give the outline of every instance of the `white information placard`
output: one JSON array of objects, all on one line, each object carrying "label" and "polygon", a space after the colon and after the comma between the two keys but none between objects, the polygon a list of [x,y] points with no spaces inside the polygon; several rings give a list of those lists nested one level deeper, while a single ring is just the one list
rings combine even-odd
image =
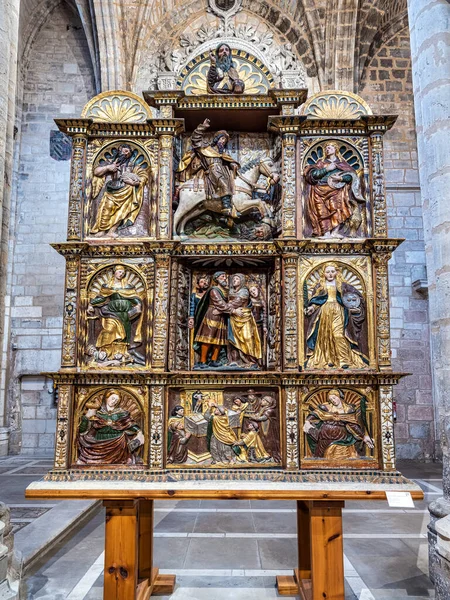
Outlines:
[{"label": "white information placard", "polygon": [[386,495],[388,503],[390,507],[401,508],[414,508],[414,503],[410,492],[402,491],[386,491]]}]

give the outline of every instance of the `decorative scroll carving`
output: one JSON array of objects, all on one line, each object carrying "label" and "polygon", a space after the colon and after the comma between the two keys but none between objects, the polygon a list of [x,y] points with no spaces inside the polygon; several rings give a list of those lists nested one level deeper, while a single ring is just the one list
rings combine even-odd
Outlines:
[{"label": "decorative scroll carving", "polygon": [[82,204],[84,195],[85,179],[85,171],[87,140],[86,134],[78,134],[73,137],[70,189],[68,221],[68,240],[81,240]]},{"label": "decorative scroll carving", "polygon": [[387,237],[387,212],[385,190],[385,183],[383,157],[383,138],[381,133],[376,132],[370,134],[372,154],[372,189],[373,203],[374,225],[374,237]]},{"label": "decorative scroll carving", "polygon": [[298,255],[289,255],[284,257],[284,286],[283,293],[284,315],[284,368],[287,370],[297,370],[299,365],[298,348]]},{"label": "decorative scroll carving", "polygon": [[381,440],[382,452],[383,470],[395,470],[395,455],[394,438],[393,415],[392,405],[393,401],[392,386],[380,386],[379,391],[380,410],[381,420]]},{"label": "decorative scroll carving", "polygon": [[281,366],[281,334],[282,332],[281,321],[281,262],[278,258],[275,263],[275,268],[269,279],[268,294],[268,329],[269,333],[268,338],[268,353],[267,357],[269,370],[278,370]]},{"label": "decorative scroll carving", "polygon": [[177,370],[189,370],[189,360],[190,340],[192,329],[188,329],[190,278],[189,269],[183,264],[178,262],[172,266],[171,315],[172,313],[170,338],[169,347],[169,362],[170,368]]},{"label": "decorative scroll carving", "polygon": [[62,355],[62,367],[76,366],[77,358],[77,317],[78,301],[77,290],[78,286],[79,264],[78,258],[67,259],[66,265],[65,300],[64,305],[63,328]]},{"label": "decorative scroll carving", "polygon": [[150,427],[150,468],[163,468],[163,415],[164,393],[164,386],[151,386],[150,408],[151,412]]},{"label": "decorative scroll carving", "polygon": [[292,387],[288,387],[285,394],[286,404],[286,447],[287,451],[286,462],[286,467],[289,469],[299,469],[299,432],[298,409],[298,388]]},{"label": "decorative scroll carving", "polygon": [[384,253],[380,254],[374,254],[373,259],[375,267],[376,277],[376,306],[377,310],[376,323],[378,346],[378,363],[380,369],[390,368],[391,364],[390,324],[389,307],[388,261],[391,257],[391,253]]},{"label": "decorative scroll carving", "polygon": [[366,102],[360,97],[353,93],[336,90],[321,92],[308,99],[303,108],[302,114],[315,118],[326,119],[356,119],[364,115],[372,115],[372,111]]},{"label": "decorative scroll carving", "polygon": [[70,407],[73,387],[69,385],[60,385],[58,388],[58,402],[55,452],[54,469],[65,469],[68,467],[69,455],[69,446],[70,442],[69,433],[69,423]]},{"label": "decorative scroll carving", "polygon": [[283,191],[282,202],[282,235],[284,238],[295,237],[296,233],[296,134],[292,133],[284,133],[282,137],[282,187]]},{"label": "decorative scroll carving", "polygon": [[155,369],[162,370],[165,368],[166,360],[166,351],[168,339],[169,290],[170,260],[169,256],[160,255],[156,255],[155,262],[155,294],[154,303],[153,336],[152,364]]},{"label": "decorative scroll carving", "polygon": [[159,142],[159,189],[158,224],[159,228],[158,235],[159,239],[168,239],[170,236],[170,212],[172,188],[172,180],[173,170],[172,168],[173,154],[172,150],[173,146],[173,135],[160,135]]},{"label": "decorative scroll carving", "polygon": [[84,107],[81,116],[85,118],[91,118],[95,121],[103,122],[124,123],[145,123],[147,119],[152,118],[152,112],[149,106],[138,96],[130,92],[120,91],[109,91],[100,94],[91,99]]}]

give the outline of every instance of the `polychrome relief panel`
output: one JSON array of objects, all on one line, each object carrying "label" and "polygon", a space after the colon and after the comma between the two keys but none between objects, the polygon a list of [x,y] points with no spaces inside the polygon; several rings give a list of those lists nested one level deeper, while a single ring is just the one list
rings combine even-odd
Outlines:
[{"label": "polychrome relief panel", "polygon": [[152,259],[146,259],[129,259],[119,262],[93,261],[83,265],[83,299],[81,337],[82,357],[82,364],[91,368],[131,368],[147,365],[149,351],[149,316],[148,308],[152,303],[151,292],[146,284],[153,269]]},{"label": "polychrome relief panel", "polygon": [[367,165],[367,141],[363,138],[352,138],[351,141],[347,139],[325,139],[318,142],[313,139],[303,139],[300,146],[303,151],[303,192],[304,220],[303,227],[304,237],[343,238],[359,238],[369,236],[371,232],[369,172]]},{"label": "polychrome relief panel", "polygon": [[117,140],[102,144],[100,139],[89,151],[86,178],[86,202],[84,216],[85,237],[98,239],[113,238],[148,237],[152,232],[152,215],[156,214],[154,203],[154,186],[150,145],[146,146],[130,140]]},{"label": "polychrome relief panel", "polygon": [[302,403],[300,426],[302,430],[301,449],[302,453],[301,466],[308,469],[328,467],[337,468],[378,468],[378,421],[375,401],[376,392],[370,388],[362,389],[352,389],[341,387],[326,387],[304,392]]},{"label": "polychrome relief panel", "polygon": [[76,467],[87,466],[142,466],[148,463],[148,439],[147,408],[148,404],[147,391],[141,387],[122,386],[109,388],[101,387],[77,389],[74,415],[72,459],[72,466]]},{"label": "polychrome relief panel", "polygon": [[171,467],[243,467],[282,466],[281,451],[279,393],[277,388],[263,388],[251,389],[240,387],[212,388],[199,386],[198,388],[185,389],[175,388],[169,389],[167,417],[167,443],[166,466]]},{"label": "polychrome relief panel", "polygon": [[348,257],[345,262],[340,259],[334,260],[327,258],[310,258],[300,260],[301,279],[304,312],[303,329],[301,333],[301,346],[303,350],[303,364],[305,369],[322,370],[359,370],[375,368],[375,351],[373,317],[373,288],[369,262],[367,257]]},{"label": "polychrome relief panel", "polygon": [[279,168],[280,150],[268,134],[233,133],[221,130],[213,134],[209,133],[210,123],[208,119],[199,124],[192,135],[183,139],[176,175],[174,202],[173,231],[176,239],[228,240],[255,241],[272,239],[279,234],[278,225],[281,196]]},{"label": "polychrome relief panel", "polygon": [[[192,271],[188,323],[191,368],[195,370],[222,370],[253,371],[264,370],[267,364],[268,348],[276,344],[271,339],[275,334],[274,330],[269,332],[268,305],[267,272],[257,268],[249,269],[236,267],[232,269],[200,269]],[[275,320],[271,319],[271,325],[275,326]]]}]

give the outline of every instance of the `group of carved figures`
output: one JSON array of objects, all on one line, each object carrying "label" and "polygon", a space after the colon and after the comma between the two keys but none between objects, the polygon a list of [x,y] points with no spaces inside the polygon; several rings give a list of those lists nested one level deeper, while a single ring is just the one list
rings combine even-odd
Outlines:
[{"label": "group of carved figures", "polygon": [[[281,422],[278,391],[235,388],[228,391],[201,389],[184,391],[182,404],[179,390],[170,391],[167,418],[167,435],[166,466],[211,466],[215,467],[280,466],[283,462],[281,450]],[[136,400],[131,402],[119,389],[111,388],[97,395],[97,400],[86,403],[78,418],[76,437],[76,464],[80,466],[111,464],[137,466],[144,464],[145,420],[141,407]],[[313,395],[304,403],[302,428],[305,436],[304,455],[309,460],[341,461],[351,459],[360,460],[370,456],[375,448],[372,427],[367,418],[367,398],[362,395],[349,394],[344,390],[335,388]]]},{"label": "group of carved figures", "polygon": [[[178,161],[173,202],[173,233],[178,238],[261,240],[271,239],[280,235],[280,226],[277,217],[281,201],[280,175],[274,159],[266,152],[257,152],[243,166],[227,152],[231,135],[225,130],[217,131],[210,139],[207,135],[210,124],[207,119],[192,132],[189,148]],[[89,178],[90,211],[87,235],[94,238],[137,237],[148,235],[151,212],[148,207],[151,195],[152,176],[149,159],[139,147],[130,142],[117,145],[102,154]],[[367,229],[367,216],[364,179],[361,169],[357,170],[341,156],[338,142],[323,142],[318,159],[304,168],[304,191],[303,195],[304,235],[324,238],[361,237]]]},{"label": "group of carved figures", "polygon": [[[266,274],[259,271],[234,272],[229,270],[193,272],[191,297],[177,301],[189,303],[186,308],[187,322],[179,324],[187,332],[191,358],[191,365],[194,370],[247,370],[256,371],[265,369],[267,349],[275,332],[269,330],[268,307],[269,300]],[[349,276],[340,262],[326,262],[310,273],[304,284],[304,331],[305,345],[303,370],[362,370],[370,367],[368,341],[367,303],[359,280]],[[117,264],[100,271],[97,278],[93,278],[86,314],[86,366],[116,367],[146,364],[146,322],[148,310],[144,285],[131,268],[123,264]],[[360,289],[351,284],[345,277],[352,280]]]}]

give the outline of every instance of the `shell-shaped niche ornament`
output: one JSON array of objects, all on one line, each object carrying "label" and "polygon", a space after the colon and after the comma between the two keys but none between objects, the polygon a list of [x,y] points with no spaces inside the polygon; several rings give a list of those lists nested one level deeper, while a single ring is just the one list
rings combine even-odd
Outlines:
[{"label": "shell-shaped niche ornament", "polygon": [[364,115],[373,115],[372,111],[367,103],[360,97],[349,92],[344,92],[337,90],[333,90],[319,93],[311,97],[303,106],[302,114],[315,118],[322,119],[357,119]]},{"label": "shell-shaped niche ornament", "polygon": [[145,123],[147,119],[152,118],[152,113],[150,107],[146,105],[142,98],[133,93],[117,90],[119,91],[111,91],[100,94],[91,99],[84,107],[81,116],[84,118],[91,118],[95,121],[103,122],[126,123]]}]

